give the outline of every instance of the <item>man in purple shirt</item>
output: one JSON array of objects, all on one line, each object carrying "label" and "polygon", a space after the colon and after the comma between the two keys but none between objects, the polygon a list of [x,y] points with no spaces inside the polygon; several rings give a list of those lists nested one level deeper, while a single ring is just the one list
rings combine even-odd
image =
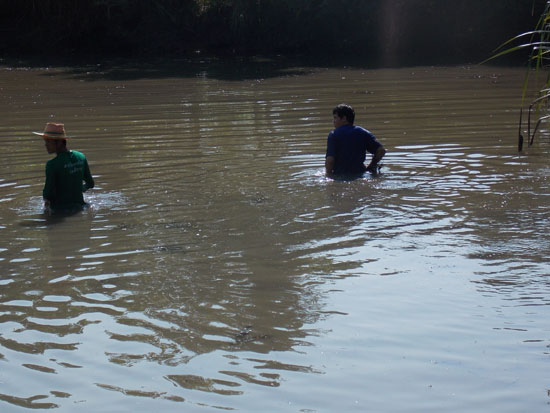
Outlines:
[{"label": "man in purple shirt", "polygon": [[[344,104],[340,104],[333,109],[333,124],[335,129],[330,132],[327,141],[327,148],[325,164],[326,174],[329,177],[340,176],[348,177],[359,176],[368,171],[374,174],[378,173],[378,164],[387,151],[384,148],[371,132],[359,126],[354,126],[355,112],[351,106]],[[373,155],[368,167],[364,164],[367,152]]]}]

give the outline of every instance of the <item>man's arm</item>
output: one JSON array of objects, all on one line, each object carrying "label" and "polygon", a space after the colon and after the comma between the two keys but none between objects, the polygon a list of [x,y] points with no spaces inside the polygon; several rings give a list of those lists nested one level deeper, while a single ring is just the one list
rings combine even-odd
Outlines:
[{"label": "man's arm", "polygon": [[43,190],[43,199],[48,202],[54,199],[56,194],[55,180],[54,176],[53,167],[47,162],[45,170],[45,184]]},{"label": "man's arm", "polygon": [[327,156],[325,160],[325,166],[326,176],[331,177],[333,173],[335,164],[335,158],[332,156]]},{"label": "man's arm", "polygon": [[385,148],[381,145],[380,145],[375,152],[370,163],[367,167],[367,170],[373,173],[377,173],[377,166],[380,161],[384,156],[386,152]]},{"label": "man's arm", "polygon": [[83,186],[83,192],[84,192],[88,189],[94,188],[95,183],[90,172],[89,166],[87,160],[85,160],[84,165],[84,179],[85,183]]}]

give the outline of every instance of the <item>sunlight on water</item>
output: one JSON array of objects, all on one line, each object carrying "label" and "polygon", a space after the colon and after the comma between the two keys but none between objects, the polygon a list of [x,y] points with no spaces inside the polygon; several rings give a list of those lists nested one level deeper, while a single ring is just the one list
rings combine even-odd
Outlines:
[{"label": "sunlight on water", "polygon": [[[203,410],[280,411],[540,411],[547,407],[549,383],[547,326],[550,291],[548,279],[550,169],[548,131],[542,130],[535,145],[523,154],[516,153],[517,112],[524,71],[516,69],[477,67],[387,69],[383,70],[296,68],[251,79],[227,79],[205,67],[196,76],[120,70],[96,72],[87,68],[0,70],[4,139],[10,150],[2,152],[0,166],[0,406],[5,409],[28,408],[98,411]],[[86,153],[97,187],[84,194],[89,207],[69,216],[44,214],[41,193],[47,156],[42,142],[32,134],[50,120],[65,121],[70,147]],[[333,105],[345,101],[356,107],[357,123],[371,129],[388,149],[380,175],[341,182],[324,177],[324,153]]]}]

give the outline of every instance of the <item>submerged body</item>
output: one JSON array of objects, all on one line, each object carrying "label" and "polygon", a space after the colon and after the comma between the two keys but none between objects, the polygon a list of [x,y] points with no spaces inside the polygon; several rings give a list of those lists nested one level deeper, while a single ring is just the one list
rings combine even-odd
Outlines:
[{"label": "submerged body", "polygon": [[85,154],[67,149],[67,138],[65,135],[64,125],[57,123],[47,123],[43,133],[33,132],[36,134],[43,137],[46,149],[49,154],[56,153],[56,157],[50,160],[46,164],[46,178],[43,193],[44,205],[47,210],[60,211],[73,210],[82,208],[86,204],[83,197],[83,192],[90,188],[95,186]]},{"label": "submerged body", "polygon": [[[385,149],[372,133],[366,129],[359,126],[354,125],[355,114],[353,110],[350,106],[341,104],[337,106],[333,111],[333,124],[335,129],[329,133],[327,141],[327,147],[325,163],[326,174],[330,177],[339,176],[355,176],[360,175],[367,171],[374,173],[378,173],[378,163],[386,153]],[[372,154],[372,159],[368,166],[365,165],[366,155],[367,152]]]},{"label": "submerged body", "polygon": [[86,157],[80,152],[72,150],[58,153],[57,156],[46,163],[46,179],[43,191],[43,198],[48,201],[51,209],[56,210],[74,209],[82,207],[85,203],[83,196],[83,192],[90,188],[94,188],[94,181],[91,175],[88,163]]},{"label": "submerged body", "polygon": [[341,126],[330,132],[327,141],[327,150],[326,157],[334,157],[334,164],[331,173],[335,175],[352,175],[361,174],[367,171],[367,167],[364,163],[366,159],[366,153],[375,154],[378,149],[382,146],[372,133],[361,127],[347,124]]}]

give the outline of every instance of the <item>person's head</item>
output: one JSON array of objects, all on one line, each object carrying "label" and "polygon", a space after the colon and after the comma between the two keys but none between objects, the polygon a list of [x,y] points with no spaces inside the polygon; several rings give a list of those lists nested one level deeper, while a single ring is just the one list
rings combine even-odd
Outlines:
[{"label": "person's head", "polygon": [[354,109],[350,106],[346,104],[338,104],[333,110],[333,121],[335,128],[347,124],[354,125],[355,114]]},{"label": "person's head", "polygon": [[56,153],[65,152],[67,149],[66,143],[67,143],[66,139],[52,139],[44,138],[44,141],[46,149],[49,154]]},{"label": "person's head", "polygon": [[67,136],[65,135],[65,131],[64,124],[58,123],[48,122],[45,127],[44,132],[32,132],[35,134],[43,137],[45,144],[48,153],[58,153],[63,152],[67,150]]}]

